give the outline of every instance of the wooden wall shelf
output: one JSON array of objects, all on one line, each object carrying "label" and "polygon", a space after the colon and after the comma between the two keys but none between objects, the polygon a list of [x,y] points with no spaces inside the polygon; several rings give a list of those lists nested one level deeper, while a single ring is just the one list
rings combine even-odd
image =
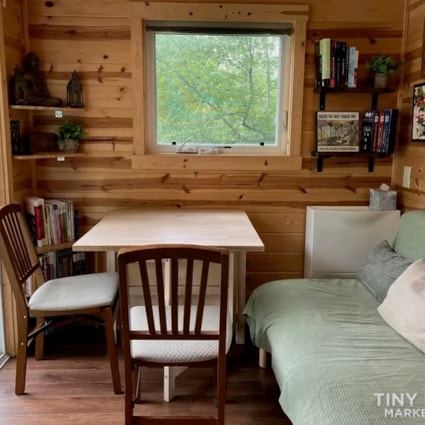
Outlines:
[{"label": "wooden wall shelf", "polygon": [[363,158],[368,161],[368,172],[374,172],[374,166],[375,158],[384,158],[391,154],[377,153],[373,153],[351,152],[322,152],[312,151],[312,156],[317,158],[317,172],[323,172],[323,160],[327,158],[338,157],[354,157],[352,156]]},{"label": "wooden wall shelf", "polygon": [[75,241],[69,241],[71,242],[66,242],[59,244],[52,245],[48,245],[41,247],[36,247],[36,252],[39,254],[43,254],[47,252],[54,251],[71,248]]},{"label": "wooden wall shelf", "polygon": [[314,92],[320,94],[319,107],[320,110],[325,110],[326,104],[326,94],[363,94],[367,93],[371,94],[372,98],[371,103],[371,109],[376,111],[378,102],[378,98],[380,94],[391,93],[396,90],[389,88],[381,89],[377,89],[373,87],[369,87],[365,87],[347,88],[330,88],[318,87],[314,88]]},{"label": "wooden wall shelf", "polygon": [[58,160],[65,160],[66,158],[81,157],[87,156],[87,154],[85,153],[78,153],[80,152],[72,153],[64,153],[59,151],[57,152],[42,152],[34,154],[24,155],[14,155],[13,158],[19,160],[24,160],[47,159],[51,159],[55,158]]},{"label": "wooden wall shelf", "polygon": [[73,110],[83,110],[83,108],[76,108],[65,106],[46,106],[26,105],[17,105],[13,104],[15,105],[10,105],[10,109],[21,110],[32,110],[49,111],[53,111],[60,110],[64,111],[64,110],[68,111]]}]

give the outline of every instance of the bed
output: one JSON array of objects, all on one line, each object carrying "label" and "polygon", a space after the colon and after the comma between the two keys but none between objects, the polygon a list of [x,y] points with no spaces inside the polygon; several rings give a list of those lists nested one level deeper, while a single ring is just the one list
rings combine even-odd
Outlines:
[{"label": "bed", "polygon": [[[384,255],[377,247],[354,279],[293,279],[272,281],[258,287],[249,298],[244,311],[253,344],[271,354],[271,365],[280,389],[279,403],[293,425],[362,425],[425,424],[425,341],[425,275],[425,262],[418,260],[425,256],[425,211],[411,211],[402,215],[398,232],[392,246],[386,244],[388,253]],[[405,297],[404,277],[408,271],[416,280],[412,285],[416,299]],[[415,330],[419,342],[399,328],[397,323],[398,319]],[[394,320],[393,314],[397,302],[402,306]],[[380,282],[373,288],[374,282],[386,279],[387,288]],[[404,264],[395,267],[397,261]],[[408,322],[419,318],[418,322]]]}]

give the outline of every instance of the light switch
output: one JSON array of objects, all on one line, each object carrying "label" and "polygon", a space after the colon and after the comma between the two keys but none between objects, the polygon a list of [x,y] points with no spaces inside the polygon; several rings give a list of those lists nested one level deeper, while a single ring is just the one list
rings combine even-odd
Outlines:
[{"label": "light switch", "polygon": [[410,188],[411,169],[411,167],[409,166],[404,166],[403,171],[403,179],[402,186],[406,188]]}]

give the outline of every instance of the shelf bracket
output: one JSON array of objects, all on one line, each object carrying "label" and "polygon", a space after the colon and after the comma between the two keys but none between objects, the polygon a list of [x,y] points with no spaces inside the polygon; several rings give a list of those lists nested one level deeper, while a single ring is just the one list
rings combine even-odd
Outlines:
[{"label": "shelf bracket", "polygon": [[377,109],[378,101],[378,94],[377,92],[373,92],[372,95],[372,99],[371,108],[372,110],[376,110]]},{"label": "shelf bracket", "polygon": [[325,101],[326,97],[326,93],[323,91],[321,91],[319,95],[319,109],[321,110],[325,110],[325,106],[326,102]]},{"label": "shelf bracket", "polygon": [[368,162],[368,172],[373,172],[374,170],[374,157],[369,157]]}]

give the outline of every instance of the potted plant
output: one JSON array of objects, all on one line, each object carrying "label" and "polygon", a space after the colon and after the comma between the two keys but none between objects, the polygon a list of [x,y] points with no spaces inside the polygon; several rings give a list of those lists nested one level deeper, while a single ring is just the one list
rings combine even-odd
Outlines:
[{"label": "potted plant", "polygon": [[366,64],[366,69],[374,74],[374,88],[386,88],[388,81],[388,76],[395,72],[397,70],[398,66],[394,59],[388,56],[380,55],[372,57]]},{"label": "potted plant", "polygon": [[78,150],[79,142],[84,134],[84,128],[82,124],[77,124],[71,121],[66,120],[58,129],[59,138],[58,143],[59,150],[69,153],[77,152]]}]

